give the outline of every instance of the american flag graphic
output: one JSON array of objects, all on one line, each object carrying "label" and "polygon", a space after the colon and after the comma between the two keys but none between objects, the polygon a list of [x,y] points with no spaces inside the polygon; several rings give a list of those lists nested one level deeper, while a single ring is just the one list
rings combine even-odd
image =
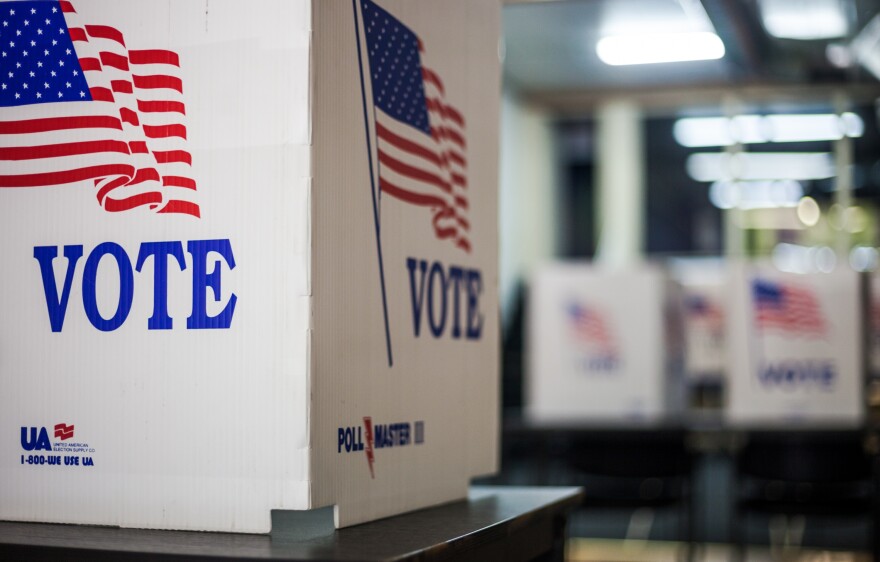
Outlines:
[{"label": "american flag graphic", "polygon": [[438,239],[449,240],[467,253],[472,249],[469,234],[466,159],[465,119],[460,111],[446,101],[444,84],[440,76],[425,64],[426,53],[423,43],[414,32],[371,0],[360,0],[368,55],[377,145],[379,191],[403,202],[429,210],[435,235]]},{"label": "american flag graphic", "polygon": [[693,322],[698,323],[714,330],[722,328],[723,324],[723,315],[719,306],[710,299],[700,295],[689,295],[685,300],[685,309],[687,319]]},{"label": "american flag graphic", "polygon": [[617,349],[613,338],[602,315],[596,311],[576,303],[568,304],[567,312],[570,327],[575,339],[589,346],[594,346],[601,350],[613,353]]},{"label": "american flag graphic", "polygon": [[140,50],[128,49],[122,32],[115,28],[83,21],[69,1],[0,1],[0,159],[0,188],[24,188],[67,185],[87,181],[93,183],[97,200],[106,211],[115,212],[144,207],[158,213],[174,213],[201,216],[195,196],[196,184],[191,173],[192,158],[186,147],[185,107],[178,55],[173,51],[154,49]]},{"label": "american flag graphic", "polygon": [[823,337],[826,332],[826,324],[817,299],[810,290],[790,284],[756,279],[753,282],[753,297],[756,326],[758,330],[774,330],[785,334],[808,337]]}]

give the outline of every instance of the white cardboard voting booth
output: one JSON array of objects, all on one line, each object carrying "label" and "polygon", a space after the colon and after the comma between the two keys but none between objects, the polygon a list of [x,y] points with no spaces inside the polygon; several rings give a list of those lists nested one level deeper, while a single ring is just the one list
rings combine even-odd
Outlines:
[{"label": "white cardboard voting booth", "polygon": [[783,273],[767,264],[738,264],[732,267],[728,330],[730,354],[728,418],[732,423],[781,425],[816,424],[846,425],[859,423],[864,413],[861,320],[862,316],[859,274],[845,267],[840,267],[832,273],[799,274]]},{"label": "white cardboard voting booth", "polygon": [[74,0],[2,3],[0,38],[16,47],[4,48],[0,131],[0,519],[237,532],[269,532],[271,509],[307,509],[335,504],[338,527],[465,497],[470,477],[496,471],[498,422],[497,177],[499,5],[493,0],[324,0],[194,1]]},{"label": "white cardboard voting booth", "polygon": [[680,286],[680,301],[683,332],[683,369],[686,377],[694,381],[723,379],[727,361],[727,353],[725,327],[725,320],[727,305],[727,269],[722,261],[715,259],[697,258],[672,262],[671,273]]},{"label": "white cardboard voting booth", "polygon": [[609,421],[658,419],[672,412],[681,402],[683,390],[676,366],[679,356],[675,342],[677,330],[670,292],[674,289],[661,269],[647,265],[617,269],[606,269],[588,264],[556,263],[542,266],[533,277],[530,298],[528,324],[528,344],[527,415],[537,421]]},{"label": "white cardboard voting booth", "polygon": [[866,304],[865,309],[868,316],[865,320],[865,327],[867,331],[866,343],[868,347],[867,360],[867,366],[869,374],[873,377],[880,377],[880,272],[875,271],[867,275],[867,279]]}]

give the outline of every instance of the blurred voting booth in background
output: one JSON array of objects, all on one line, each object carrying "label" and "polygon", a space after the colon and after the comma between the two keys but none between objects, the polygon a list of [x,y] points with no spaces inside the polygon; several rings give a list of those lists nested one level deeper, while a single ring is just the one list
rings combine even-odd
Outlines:
[{"label": "blurred voting booth in background", "polygon": [[533,279],[531,303],[527,320],[528,353],[527,416],[535,421],[575,421],[658,420],[677,410],[682,402],[682,388],[680,373],[679,314],[675,307],[669,305],[678,291],[659,266],[646,265],[607,269],[593,265],[561,262],[545,265],[539,269]]},{"label": "blurred voting booth in background", "polygon": [[862,304],[859,274],[848,268],[840,267],[830,273],[793,274],[780,272],[770,264],[731,264],[729,301],[730,311],[727,325],[729,351],[729,374],[727,421],[736,424],[759,425],[855,425],[862,422],[864,414],[864,385],[861,324],[862,320]]},{"label": "blurred voting booth in background", "polygon": [[711,380],[719,382],[723,380],[726,367],[726,346],[725,321],[727,309],[727,280],[724,262],[716,258],[672,259],[669,264],[670,275],[680,284],[680,300],[683,336],[683,368],[687,379],[693,381]]},{"label": "blurred voting booth in background", "polygon": [[[863,291],[865,278],[849,268],[840,267],[830,273],[795,274],[782,272],[769,263],[676,258],[663,267],[657,264],[610,268],[586,263],[558,262],[541,267],[533,279],[531,303],[527,320],[527,415],[533,421],[656,421],[684,415],[697,406],[684,401],[690,389],[707,381],[718,386],[725,420],[736,426],[852,426],[864,421],[865,340],[871,365],[880,363],[876,327],[865,336],[863,326],[871,327],[876,317],[864,318],[871,298],[870,310],[877,309],[878,291]],[[870,278],[871,287],[878,287],[876,278]]]},{"label": "blurred voting booth in background", "polygon": [[869,274],[867,284],[865,311],[866,317],[863,324],[867,333],[865,340],[867,348],[867,366],[868,374],[874,378],[880,377],[880,272],[875,271]]}]

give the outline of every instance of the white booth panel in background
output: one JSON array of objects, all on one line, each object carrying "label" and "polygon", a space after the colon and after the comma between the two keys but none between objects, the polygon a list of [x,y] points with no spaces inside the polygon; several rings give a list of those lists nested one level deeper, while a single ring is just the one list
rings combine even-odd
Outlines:
[{"label": "white booth panel in background", "polygon": [[5,2],[0,36],[22,48],[4,53],[0,116],[0,519],[170,529],[268,533],[272,510],[334,506],[339,527],[466,497],[470,477],[496,471],[498,443],[498,173],[500,4],[493,0],[302,0],[210,1],[64,0]]},{"label": "white booth panel in background", "polygon": [[679,361],[678,322],[672,303],[676,297],[674,287],[660,268],[644,266],[615,269],[604,269],[590,264],[558,263],[541,267],[533,278],[527,322],[528,346],[527,414],[531,419],[541,421],[608,421],[657,420],[675,411],[681,403],[683,389],[676,365]]},{"label": "white booth panel in background", "polygon": [[725,285],[720,284],[690,284],[683,287],[682,292],[684,347],[684,370],[688,378],[694,380],[708,379],[721,380],[724,376],[727,351],[726,347],[725,316],[727,307],[725,301]]},{"label": "white booth panel in background", "polygon": [[864,326],[868,332],[866,342],[867,340],[868,352],[867,363],[868,373],[873,377],[880,377],[880,272],[876,271],[868,274],[868,281],[867,302],[865,308],[867,316]]},{"label": "white booth panel in background", "polygon": [[729,387],[727,418],[731,423],[749,425],[766,424],[789,427],[801,425],[855,425],[864,417],[864,382],[861,327],[862,317],[861,280],[859,274],[847,268],[839,268],[831,273],[797,274],[780,272],[770,265],[737,263],[731,266],[730,312],[727,326],[729,341]]},{"label": "white booth panel in background", "polygon": [[681,299],[683,335],[683,369],[686,377],[693,381],[708,380],[723,381],[726,365],[727,347],[725,329],[725,318],[727,310],[727,268],[722,260],[705,258],[671,260],[670,273],[681,286]]}]

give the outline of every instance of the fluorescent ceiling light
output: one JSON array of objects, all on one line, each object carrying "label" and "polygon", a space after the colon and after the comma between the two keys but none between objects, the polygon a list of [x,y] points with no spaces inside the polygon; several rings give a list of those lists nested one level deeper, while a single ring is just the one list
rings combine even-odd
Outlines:
[{"label": "fluorescent ceiling light", "polygon": [[781,243],[776,245],[772,253],[772,259],[775,266],[781,271],[785,272],[803,274],[820,272],[829,273],[835,269],[837,260],[835,252],[829,247],[810,247],[787,243]]},{"label": "fluorescent ceiling light", "polygon": [[720,59],[725,53],[725,48],[720,38],[713,32],[689,32],[685,33],[617,35],[600,38],[596,46],[596,50],[600,60],[609,65],[616,66]]},{"label": "fluorescent ceiling light", "polygon": [[657,33],[659,31],[666,33],[676,33],[702,31],[715,31],[700,1],[701,0],[612,0],[614,1],[598,2],[598,13],[597,30],[600,37]]},{"label": "fluorescent ceiling light", "polygon": [[772,208],[768,209],[754,209],[742,212],[738,220],[740,227],[746,229],[769,230],[801,230],[805,229],[804,224],[797,218],[796,208]]},{"label": "fluorescent ceiling light", "polygon": [[880,14],[878,14],[866,25],[852,43],[851,48],[857,60],[876,77],[880,79]]},{"label": "fluorescent ceiling light", "polygon": [[853,2],[845,0],[760,0],[759,5],[762,22],[768,33],[778,38],[804,40],[828,39],[846,36],[849,30],[847,11]]},{"label": "fluorescent ceiling light", "polygon": [[840,116],[832,114],[797,115],[773,115],[765,117],[771,142],[793,142],[839,140],[845,136],[853,138],[861,137],[864,132],[864,126],[860,117],[852,113],[845,113]]},{"label": "fluorescent ceiling light", "polygon": [[855,246],[850,253],[849,259],[851,266],[854,270],[862,272],[871,271],[877,268],[878,262],[880,259],[877,249],[869,246]]},{"label": "fluorescent ceiling light", "polygon": [[733,208],[748,209],[796,207],[803,196],[804,192],[802,184],[793,180],[784,180],[772,181],[765,180],[761,181],[745,181],[741,182],[725,181],[716,181],[709,188],[709,199],[714,206],[721,209],[729,209]]},{"label": "fluorescent ceiling light", "polygon": [[839,116],[834,114],[781,114],[765,116],[753,115],[743,115],[730,119],[722,117],[696,118],[685,118],[677,120],[673,127],[673,136],[679,144],[688,147],[728,146],[738,142],[742,144],[757,144],[771,142],[797,142],[838,140],[844,137],[859,138],[864,134],[864,125],[862,119],[854,113],[845,113]]},{"label": "fluorescent ceiling light", "polygon": [[688,157],[686,165],[688,175],[696,181],[705,182],[740,180],[808,180],[829,178],[836,176],[833,158],[830,153],[803,153],[740,153],[736,154],[718,153],[696,153]]}]

